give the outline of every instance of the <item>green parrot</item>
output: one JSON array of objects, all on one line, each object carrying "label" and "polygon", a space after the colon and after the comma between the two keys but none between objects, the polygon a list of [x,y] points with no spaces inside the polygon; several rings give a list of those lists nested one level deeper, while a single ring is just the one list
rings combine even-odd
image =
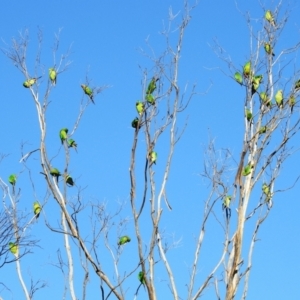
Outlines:
[{"label": "green parrot", "polygon": [[244,77],[249,77],[251,73],[251,62],[249,61],[244,65],[243,69],[243,73]]},{"label": "green parrot", "polygon": [[266,200],[268,203],[271,199],[271,192],[269,186],[265,183],[263,183],[262,188],[263,193],[266,195]]},{"label": "green parrot", "polygon": [[33,210],[36,217],[37,218],[39,217],[41,210],[42,209],[39,203],[38,202],[34,202],[33,205]]},{"label": "green parrot", "polygon": [[234,76],[234,77],[237,83],[238,82],[241,86],[243,82],[243,80],[242,75],[238,72],[236,72]]},{"label": "green parrot", "polygon": [[156,88],[156,81],[158,81],[158,78],[153,77],[148,86],[146,94],[152,94]]},{"label": "green parrot", "polygon": [[260,84],[263,80],[263,75],[256,75],[258,76],[254,76],[252,79],[252,95],[256,92],[259,87]]},{"label": "green parrot", "polygon": [[17,176],[15,174],[11,174],[8,179],[9,183],[14,186],[15,185],[17,180]]},{"label": "green parrot", "polygon": [[260,127],[260,128],[258,132],[260,133],[258,134],[263,134],[267,132],[268,129],[267,126],[264,126]]},{"label": "green parrot", "polygon": [[17,243],[9,242],[9,248],[12,254],[14,254],[16,257],[18,254],[18,245],[16,244]]},{"label": "green parrot", "polygon": [[61,140],[62,145],[64,141],[67,140],[67,136],[68,130],[67,128],[62,128],[59,133],[59,136]]},{"label": "green parrot", "polygon": [[[131,126],[136,129],[138,125],[139,119],[137,117],[131,122]],[[141,127],[140,125],[139,128]]]},{"label": "green parrot", "polygon": [[40,77],[41,79],[41,76],[37,78],[33,78],[26,80],[23,84],[23,85],[25,88],[29,88],[36,83],[36,82]]},{"label": "green parrot", "polygon": [[87,85],[81,84],[81,86],[85,94],[89,96],[89,97],[93,103],[94,105],[95,103],[93,99],[93,90],[89,87]]},{"label": "green parrot", "polygon": [[144,272],[140,271],[138,274],[138,278],[142,285],[143,284],[144,286],[145,282],[145,277]]},{"label": "green parrot", "polygon": [[65,174],[65,181],[68,186],[74,186],[74,182],[72,177],[71,176],[67,174],[66,176]]},{"label": "green parrot", "polygon": [[57,73],[55,69],[56,68],[49,68],[49,77],[51,82],[54,86],[56,85]]},{"label": "green parrot", "polygon": [[225,208],[226,212],[226,218],[229,219],[231,215],[230,203],[232,198],[231,196],[228,196],[224,197],[222,207],[224,211]]},{"label": "green parrot", "polygon": [[77,153],[77,143],[74,141],[76,140],[70,139],[66,142],[68,142],[68,147],[70,148],[74,148],[76,151]]},{"label": "green parrot", "polygon": [[245,114],[246,118],[248,122],[250,122],[253,116],[252,115],[251,111],[247,108],[246,107]]},{"label": "green parrot", "polygon": [[149,155],[149,158],[151,162],[152,165],[153,163],[156,164],[157,156],[157,152],[153,151],[151,151]]},{"label": "green parrot", "polygon": [[288,101],[288,103],[291,108],[291,112],[293,112],[294,105],[296,104],[296,100],[294,95],[291,95]]},{"label": "green parrot", "polygon": [[271,45],[268,43],[264,43],[264,48],[267,54],[270,55],[275,56],[275,54],[273,53]]},{"label": "green parrot", "polygon": [[275,100],[277,105],[280,109],[283,107],[283,90],[278,90],[275,96]]},{"label": "green parrot", "polygon": [[275,22],[272,14],[270,10],[267,10],[265,14],[265,18],[271,25],[275,27]]},{"label": "green parrot", "polygon": [[243,177],[244,176],[248,176],[251,172],[253,168],[253,164],[252,166],[249,162],[249,164],[245,166],[242,172]]},{"label": "green parrot", "polygon": [[149,104],[154,105],[155,105],[155,99],[152,94],[146,94],[146,99]]},{"label": "green parrot", "polygon": [[229,208],[230,207],[230,203],[232,198],[231,196],[228,196],[224,197],[222,207],[224,208],[222,209]]},{"label": "green parrot", "polygon": [[137,101],[136,104],[136,109],[139,115],[142,115],[144,111],[144,103],[140,101]]},{"label": "green parrot", "polygon": [[128,236],[123,236],[121,237],[120,238],[118,243],[119,247],[121,245],[123,245],[131,241],[130,237]]},{"label": "green parrot", "polygon": [[59,176],[61,176],[61,174],[57,168],[51,168],[50,173],[53,177],[57,177],[58,180]]},{"label": "green parrot", "polygon": [[295,91],[299,90],[300,88],[300,79],[296,81],[294,87]]},{"label": "green parrot", "polygon": [[265,92],[261,92],[259,95],[261,100],[262,100],[263,104],[267,105],[265,106],[270,106],[271,104],[271,99],[269,99],[267,94]]}]

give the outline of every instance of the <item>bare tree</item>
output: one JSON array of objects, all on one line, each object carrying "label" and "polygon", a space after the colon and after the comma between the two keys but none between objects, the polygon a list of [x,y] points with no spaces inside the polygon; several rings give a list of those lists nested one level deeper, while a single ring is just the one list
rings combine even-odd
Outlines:
[{"label": "bare tree", "polygon": [[[221,71],[245,89],[244,110],[244,134],[240,156],[237,162],[237,168],[232,183],[230,182],[231,166],[235,160],[230,150],[216,150],[212,139],[206,150],[206,161],[203,176],[210,181],[211,191],[205,203],[204,215],[195,252],[195,258],[191,270],[191,278],[189,286],[189,299],[198,299],[211,284],[215,285],[216,299],[234,299],[239,288],[242,299],[246,299],[249,287],[249,278],[252,266],[253,253],[259,230],[271,211],[274,196],[283,190],[275,190],[275,184],[283,164],[294,152],[290,143],[300,129],[300,120],[297,112],[300,87],[299,70],[287,78],[282,76],[286,68],[294,62],[300,43],[282,50],[276,48],[277,43],[281,36],[282,31],[288,19],[288,13],[282,14],[282,0],[277,7],[273,10],[262,6],[261,29],[256,32],[253,27],[251,18],[249,13],[244,15],[249,29],[251,52],[248,59],[241,68],[236,66],[230,57],[216,40],[214,49],[220,59],[226,63],[231,73]],[[216,218],[224,233],[223,247],[219,259],[201,286],[197,288],[194,284],[205,232],[206,224],[209,218]],[[220,208],[220,200],[223,204],[224,220],[220,220],[215,210]],[[249,224],[254,224],[252,236],[245,236],[245,226]],[[220,282],[224,282],[226,294],[221,298]],[[294,179],[290,189],[298,181],[299,177]],[[248,248],[243,248],[246,241],[250,241]],[[261,196],[257,199],[255,196],[258,190]]]},{"label": "bare tree", "polygon": [[[60,227],[45,219],[46,225],[52,232],[62,234],[64,239],[65,257],[58,251],[58,262],[54,264],[61,270],[65,279],[64,297],[68,291],[72,300],[79,299],[74,283],[74,270],[80,268],[84,275],[82,284],[83,300],[86,296],[86,290],[91,274],[90,267],[99,279],[101,299],[107,299],[113,295],[117,299],[125,299],[128,292],[125,283],[133,274],[138,285],[134,295],[136,299],[142,285],[146,288],[149,299],[157,299],[154,273],[158,262],[162,262],[167,272],[172,293],[175,299],[179,299],[178,293],[171,266],[167,257],[168,248],[163,243],[163,230],[160,226],[162,216],[164,201],[168,210],[172,209],[167,196],[167,184],[175,147],[186,127],[177,129],[177,120],[180,113],[184,111],[195,93],[193,86],[190,92],[186,86],[182,92],[178,82],[180,56],[183,45],[183,37],[191,18],[191,12],[195,6],[190,7],[185,0],[183,12],[175,15],[170,8],[168,25],[162,32],[166,45],[166,51],[157,57],[149,44],[150,54],[143,52],[153,63],[153,69],[144,71],[142,98],[136,105],[139,116],[132,123],[134,133],[130,164],[130,202],[137,243],[136,251],[138,259],[126,273],[120,273],[119,264],[124,245],[132,238],[124,236],[125,229],[130,220],[121,214],[124,203],[120,203],[115,213],[106,213],[105,203],[83,203],[81,197],[82,189],[78,187],[77,195],[73,196],[69,193],[69,187],[76,186],[69,169],[72,154],[77,144],[73,137],[87,108],[107,86],[93,86],[88,77],[81,86],[85,94],[72,130],[61,128],[60,135],[65,162],[63,169],[58,169],[53,163],[55,157],[50,157],[46,141],[47,125],[46,117],[51,100],[51,93],[55,86],[56,77],[67,70],[70,64],[69,59],[70,49],[57,60],[59,48],[59,33],[55,38],[53,50],[53,67],[49,69],[49,74],[45,91],[41,92],[42,83],[48,75],[48,71],[42,63],[41,55],[42,33],[38,32],[38,48],[34,68],[28,67],[27,56],[29,34],[27,30],[21,33],[18,39],[13,39],[11,47],[7,45],[2,51],[13,63],[24,76],[23,86],[29,90],[38,117],[40,133],[40,148],[22,154],[21,162],[28,173],[34,191],[35,187],[30,168],[27,163],[38,152],[41,168],[41,173],[46,182],[47,190],[43,204],[39,204],[41,214],[50,196],[55,199],[61,214]],[[143,191],[142,202],[136,201],[137,189],[137,172],[136,167],[137,145],[140,141],[143,132],[146,145],[144,145],[145,157]],[[164,134],[168,132],[164,139],[169,140],[169,149],[165,165],[163,178],[160,183],[156,183],[155,166],[157,159],[156,147]],[[90,210],[92,238],[88,238],[83,234],[79,220],[82,212]],[[97,254],[101,244],[111,258],[113,273],[104,270],[102,259]],[[146,242],[149,231],[146,235],[141,228],[140,221],[145,218],[151,223],[150,242]],[[115,224],[119,238],[117,248],[115,241],[111,242],[110,235]],[[26,299],[32,299],[35,289],[30,293],[20,277]],[[172,34],[177,36],[177,41],[173,46],[170,38]],[[20,264],[22,258],[17,256],[16,263]],[[31,74],[29,70],[34,69],[36,74]],[[75,252],[79,251],[79,262]],[[180,17],[179,25],[174,25]],[[147,250],[143,248],[147,243]],[[19,249],[23,247],[18,243]]]},{"label": "bare tree", "polygon": [[[149,69],[141,68],[143,77],[140,100],[131,105],[137,109],[137,116],[132,120],[133,136],[130,159],[129,177],[130,181],[129,216],[123,212],[127,205],[126,201],[118,201],[113,213],[107,209],[107,203],[92,199],[84,202],[83,192],[86,188],[80,186],[72,176],[71,163],[76,146],[75,135],[89,106],[94,103],[96,96],[106,89],[107,85],[93,86],[92,80],[87,77],[81,85],[83,95],[72,129],[62,128],[57,139],[57,154],[51,154],[46,138],[48,127],[47,116],[57,76],[68,70],[70,49],[59,57],[59,33],[55,38],[53,49],[53,65],[48,71],[43,64],[41,56],[42,32],[38,32],[38,48],[34,65],[27,61],[29,34],[27,29],[2,50],[24,76],[23,86],[29,91],[38,120],[40,137],[38,148],[27,152],[22,148],[20,161],[28,175],[34,194],[36,189],[30,164],[32,158],[38,156],[41,172],[37,175],[44,180],[46,191],[43,201],[36,199],[32,215],[22,215],[18,209],[18,202],[21,196],[19,185],[0,179],[3,196],[3,211],[0,215],[1,232],[0,253],[3,263],[16,262],[17,271],[26,299],[32,299],[37,290],[47,285],[42,279],[26,285],[21,270],[22,256],[31,252],[32,247],[37,245],[28,232],[41,213],[50,234],[63,236],[62,246],[57,252],[57,261],[52,264],[59,269],[64,279],[62,298],[87,299],[90,278],[97,278],[100,299],[125,299],[131,296],[137,300],[143,290],[151,300],[161,298],[157,284],[157,272],[162,269],[168,277],[164,285],[164,297],[181,299],[182,283],[177,282],[169,252],[177,246],[177,242],[169,243],[165,236],[164,220],[166,214],[172,214],[172,200],[168,196],[168,183],[175,149],[187,126],[187,119],[180,128],[178,121],[196,93],[195,86],[180,86],[179,81],[179,67],[185,32],[190,22],[192,11],[196,6],[184,1],[183,11],[176,14],[170,9],[168,22],[162,33],[165,43],[165,51],[158,56],[147,40],[147,50],[141,50],[142,54],[150,60],[153,66]],[[227,64],[229,71],[222,71],[245,90],[244,107],[242,113],[244,117],[244,134],[241,143],[241,153],[237,160],[228,148],[217,150],[212,137],[205,151],[206,158],[202,175],[209,183],[209,193],[204,205],[203,214],[190,268],[190,277],[187,285],[187,299],[199,299],[213,284],[217,299],[234,299],[239,289],[243,300],[247,297],[253,253],[259,230],[271,211],[274,196],[281,191],[274,188],[283,164],[293,153],[289,142],[300,130],[300,119],[297,115],[300,86],[300,75],[297,70],[286,80],[282,75],[286,67],[291,64],[300,44],[274,53],[288,14],[281,17],[281,3],[272,11],[262,7],[261,29],[257,32],[252,28],[250,14],[245,15],[250,32],[251,54],[241,68],[236,66],[216,41],[215,52]],[[221,248],[218,259],[200,284],[197,279],[207,225],[212,218],[222,230],[223,239],[219,241]],[[129,269],[123,270],[122,264],[127,243],[132,242],[137,247],[133,249]],[[59,214],[59,219],[47,218],[46,206],[53,197]],[[162,143],[167,149],[165,159],[161,159],[158,149]],[[254,224],[251,237],[245,235],[245,224]],[[57,168],[55,161],[58,156],[63,162],[63,167]],[[134,236],[129,236],[126,231],[130,225],[134,231]],[[156,174],[156,164],[163,166],[161,174]],[[78,276],[82,276],[80,290],[76,285]],[[258,199],[252,196],[258,190],[260,195]],[[250,241],[248,248],[244,247],[245,241]],[[17,253],[11,245],[19,247]],[[8,245],[12,239],[14,244]],[[143,159],[140,163],[141,152]]]}]

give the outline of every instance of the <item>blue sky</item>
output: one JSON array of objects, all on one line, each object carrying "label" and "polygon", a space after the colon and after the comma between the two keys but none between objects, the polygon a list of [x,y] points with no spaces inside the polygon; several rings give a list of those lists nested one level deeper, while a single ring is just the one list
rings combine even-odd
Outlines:
[{"label": "blue sky", "polygon": [[[84,201],[104,202],[108,213],[115,211],[120,201],[126,204],[121,217],[129,217],[128,232],[133,233],[129,202],[130,182],[128,173],[133,135],[131,121],[136,116],[135,102],[142,97],[142,78],[144,68],[153,73],[153,64],[140,52],[141,48],[149,53],[145,40],[149,41],[158,57],[165,48],[165,41],[160,33],[166,23],[170,5],[175,13],[182,10],[182,1],[59,1],[35,1],[19,2],[15,1],[3,1],[0,13],[0,36],[2,41],[7,43],[21,31],[28,28],[30,36],[27,60],[28,69],[34,74],[34,59],[36,54],[38,28],[43,34],[41,62],[47,71],[53,64],[52,48],[55,34],[61,29],[58,56],[65,54],[71,45],[70,66],[67,71],[59,75],[57,85],[51,94],[47,118],[47,141],[50,155],[58,168],[63,164],[63,153],[58,137],[59,130],[63,127],[73,128],[83,94],[80,86],[88,75],[94,85],[110,85],[107,89],[95,99],[96,105],[89,106],[74,137],[78,143],[78,153],[72,152],[70,169],[77,185],[84,189],[83,194]],[[224,62],[217,57],[212,48],[216,38],[239,69],[250,57],[249,33],[245,19],[239,12],[234,1],[212,1],[201,1],[192,14],[192,19],[186,31],[181,58],[179,80],[181,86],[197,84],[197,94],[179,120],[181,126],[188,117],[188,126],[176,148],[167,190],[173,211],[164,210],[163,228],[168,241],[181,240],[179,247],[171,250],[169,254],[180,296],[185,299],[189,270],[193,257],[195,241],[203,214],[203,204],[209,192],[208,184],[200,175],[203,171],[204,148],[210,137],[214,138],[216,149],[229,148],[237,160],[241,151],[243,132],[244,90],[223,73],[231,74]],[[300,260],[299,183],[292,190],[275,194],[273,210],[261,228],[253,257],[253,267],[250,277],[249,299],[299,299],[300,293],[298,288]],[[20,144],[25,141],[24,152],[39,148],[39,131],[36,112],[28,91],[22,87],[23,76],[4,55],[0,55],[0,63],[3,75],[0,84],[1,107],[0,112],[0,153],[9,155],[0,163],[0,177],[5,180],[12,173],[19,173],[18,186],[21,190],[20,208],[25,214],[32,215],[32,198],[44,202],[46,190],[37,154],[28,161],[35,184],[35,193],[28,179],[28,172],[19,162],[21,155]],[[63,251],[62,236],[48,231],[44,221],[45,217],[55,227],[59,225],[60,215],[51,196],[44,210],[44,215],[30,230],[31,235],[41,242],[21,262],[26,283],[30,285],[29,276],[47,282],[47,287],[37,292],[36,299],[62,299],[63,276],[53,264],[57,261],[57,250]],[[211,269],[220,254],[223,240],[221,227],[212,219],[208,226],[197,281],[199,285]],[[292,11],[287,25],[275,49],[275,53],[299,41],[299,4],[292,4],[281,11],[282,16],[286,9]],[[4,299],[22,299],[23,295],[13,263],[0,269],[0,279],[10,290],[0,287],[0,296]],[[297,151],[285,164],[275,189],[286,189],[300,173],[295,167],[300,159]],[[257,1],[237,1],[239,9],[243,12],[249,11],[254,28],[259,28],[263,10]],[[158,186],[164,162],[165,150],[168,145],[168,136],[163,136],[157,147],[159,155],[156,169]],[[165,270],[158,266],[157,277],[159,299],[168,291]],[[130,264],[125,255],[131,257],[136,244],[134,240],[124,248],[120,270],[126,270]],[[98,279],[92,275],[87,299],[99,298]],[[137,279],[134,273],[128,284],[128,297],[133,298]],[[79,299],[81,294],[82,274],[78,266],[75,273]],[[86,216],[81,219],[83,232],[88,236],[90,232],[90,220]],[[142,147],[137,158],[138,171],[142,170],[144,155]],[[103,246],[99,248],[99,258],[110,262]],[[206,291],[205,299],[214,299],[214,292],[212,287]],[[41,93],[46,88],[47,72],[41,80]],[[111,242],[117,239],[116,227],[113,227],[110,237]],[[247,237],[253,233],[253,222],[246,227]],[[266,7],[273,9],[276,3],[272,1],[265,1]],[[292,143],[295,151],[299,144],[297,136]],[[145,292],[141,289],[138,299],[145,299]],[[75,196],[77,189],[69,190],[69,197]],[[103,262],[105,271],[109,272],[111,265]],[[220,202],[220,209],[215,209],[219,217],[223,219]],[[260,196],[259,192],[252,197],[256,204]],[[294,68],[300,68],[296,54]],[[74,256],[79,255],[73,243]],[[179,19],[174,21],[173,28],[179,23]],[[233,162],[231,167],[234,171],[236,166]],[[178,37],[174,31],[172,39]]]}]

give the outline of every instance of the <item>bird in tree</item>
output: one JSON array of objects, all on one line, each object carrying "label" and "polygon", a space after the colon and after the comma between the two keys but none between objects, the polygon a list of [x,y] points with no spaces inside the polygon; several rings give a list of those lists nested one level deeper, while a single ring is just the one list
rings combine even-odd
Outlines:
[{"label": "bird in tree", "polygon": [[252,79],[252,95],[256,92],[259,87],[260,84],[263,80],[263,75],[256,75],[258,76],[254,76]]},{"label": "bird in tree", "polygon": [[228,196],[224,197],[222,206],[223,210],[227,211],[226,212],[226,216],[227,220],[230,218],[231,214],[230,204],[232,197],[227,195]]},{"label": "bird in tree", "polygon": [[64,141],[67,140],[67,136],[68,130],[67,128],[62,128],[59,133],[59,136],[61,140],[62,145]]},{"label": "bird in tree", "polygon": [[56,177],[58,183],[59,176],[61,176],[61,174],[57,168],[51,168],[50,173],[53,177]]},{"label": "bird in tree", "polygon": [[68,147],[70,148],[74,148],[76,151],[77,153],[77,143],[74,141],[76,140],[70,139],[68,141]]},{"label": "bird in tree", "polygon": [[154,77],[153,77],[148,86],[146,94],[152,94],[156,88],[156,83],[158,80],[158,78]]},{"label": "bird in tree", "polygon": [[66,176],[65,174],[65,181],[68,186],[74,186],[74,182],[72,177],[71,176],[67,174]]},{"label": "bird in tree", "polygon": [[33,205],[33,210],[36,217],[37,218],[39,217],[41,210],[42,209],[39,203],[38,202],[34,202]]},{"label": "bird in tree", "polygon": [[263,104],[267,106],[270,106],[271,104],[271,98],[270,100],[266,92],[262,92],[259,94],[261,101],[262,99]]},{"label": "bird in tree", "polygon": [[95,103],[93,99],[93,91],[89,86],[82,84],[81,85],[81,86],[85,94],[89,96],[89,97],[93,103],[94,105]]},{"label": "bird in tree", "polygon": [[[137,117],[131,122],[131,126],[136,129],[138,127],[139,119]],[[139,129],[141,126],[142,125],[139,125]]]},{"label": "bird in tree", "polygon": [[243,73],[244,77],[248,78],[250,76],[251,70],[251,62],[249,61],[244,65],[243,69]]},{"label": "bird in tree", "polygon": [[17,180],[17,176],[15,174],[11,174],[8,179],[8,180],[11,185],[15,186]]},{"label": "bird in tree", "polygon": [[144,272],[140,271],[138,274],[138,278],[142,285],[143,283],[143,286],[146,282],[145,281],[145,277]]},{"label": "bird in tree", "polygon": [[157,152],[153,151],[151,151],[149,155],[149,158],[152,166],[153,163],[156,164],[157,156]]},{"label": "bird in tree", "polygon": [[49,68],[49,77],[52,84],[53,85],[55,86],[56,85],[57,73],[55,69],[56,68]]},{"label": "bird in tree", "polygon": [[300,89],[300,88],[300,79],[296,81],[294,85],[295,92],[296,91]]},{"label": "bird in tree", "polygon": [[37,78],[31,78],[27,80],[23,83],[23,85],[25,88],[29,88],[36,83],[36,82],[40,77],[41,79],[41,76]]},{"label": "bird in tree", "polygon": [[247,107],[245,110],[245,115],[248,122],[250,122],[251,121],[253,116],[251,112]]},{"label": "bird in tree", "polygon": [[245,166],[242,172],[243,177],[244,176],[248,176],[251,172],[253,168],[253,165],[249,163],[249,164]]},{"label": "bird in tree", "polygon": [[283,107],[283,90],[278,90],[275,96],[275,101],[277,105],[280,109]]},{"label": "bird in tree", "polygon": [[17,244],[13,242],[9,242],[9,248],[12,254],[15,254],[13,255],[18,256],[18,246]]},{"label": "bird in tree", "polygon": [[262,188],[262,190],[266,197],[266,202],[269,202],[270,201],[272,197],[271,193],[270,188],[266,183],[263,183]]},{"label": "bird in tree", "polygon": [[296,104],[296,100],[294,95],[291,95],[288,101],[288,103],[291,109],[291,112],[293,112],[294,105]]},{"label": "bird in tree", "polygon": [[264,43],[264,48],[267,54],[270,55],[275,56],[275,54],[273,53],[271,45],[268,43]]},{"label": "bird in tree", "polygon": [[263,134],[266,133],[268,129],[267,126],[262,126],[261,128],[260,126],[259,133],[259,134]]},{"label": "bird in tree", "polygon": [[140,101],[137,101],[136,104],[136,109],[139,115],[142,115],[144,111],[144,103]]},{"label": "bird in tree", "polygon": [[125,244],[131,241],[130,237],[125,235],[125,236],[120,237],[119,241],[118,242],[119,247],[120,246]]},{"label": "bird in tree", "polygon": [[154,105],[155,105],[155,99],[153,95],[151,94],[146,94],[146,99],[149,104]]},{"label": "bird in tree", "polygon": [[269,10],[267,10],[265,14],[265,18],[271,25],[275,27],[275,23],[274,18],[271,11]]},{"label": "bird in tree", "polygon": [[238,72],[236,72],[234,76],[234,77],[237,83],[238,82],[241,86],[243,82],[243,80],[242,75]]}]

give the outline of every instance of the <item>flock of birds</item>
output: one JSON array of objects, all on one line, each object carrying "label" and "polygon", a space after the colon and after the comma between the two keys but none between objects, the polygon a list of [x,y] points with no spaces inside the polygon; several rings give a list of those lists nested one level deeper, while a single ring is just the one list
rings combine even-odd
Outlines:
[{"label": "flock of birds", "polygon": [[[146,102],[149,105],[155,105],[155,97],[152,95],[156,88],[156,83],[159,79],[154,77],[150,82],[147,89],[146,93],[145,102],[139,101],[136,102],[136,109],[140,117],[133,120],[131,124],[133,128],[137,130],[141,128],[143,124],[142,117],[146,109]],[[59,133],[59,136],[62,144],[66,143],[68,148],[74,148],[77,152],[77,143],[72,139],[68,139],[68,128],[62,128]],[[18,242],[8,242],[9,249],[13,255],[17,258],[19,257],[19,247]],[[93,97],[93,89],[85,84],[81,84],[81,87],[86,95],[90,98],[94,105],[95,103]],[[57,76],[57,71],[53,68],[49,68],[49,78],[52,85],[56,86]],[[22,84],[26,88],[31,88],[42,76],[28,79]],[[33,204],[33,211],[36,218],[37,219],[41,213],[42,207],[39,202],[35,201]],[[152,148],[148,155],[148,159],[150,162],[150,164],[156,164],[157,154]],[[123,245],[131,241],[130,237],[126,235],[119,237],[118,248]],[[56,178],[57,182],[62,175],[57,168],[50,168],[50,175]],[[69,186],[73,186],[74,182],[73,178],[68,174],[63,174],[65,183]],[[17,174],[13,174],[9,176],[8,180],[14,190],[17,180]],[[138,274],[138,278],[141,285],[145,285],[145,274],[141,270]]]},{"label": "flock of birds", "polygon": [[[251,86],[251,97],[256,93],[258,93],[259,97],[262,102],[262,104],[269,108],[273,106],[271,97],[267,93],[263,91],[259,93],[258,89],[263,80],[263,75],[255,75],[252,69],[251,61],[247,61],[243,67],[243,72],[235,72],[234,77],[235,81],[241,85],[247,86]],[[296,95],[300,89],[300,79],[294,82],[293,90],[288,98],[287,102],[290,107],[292,114],[294,106],[296,103]],[[226,195],[223,199],[222,208],[226,211],[226,215],[227,219],[230,217],[231,213],[230,205],[232,197],[230,195]],[[279,89],[275,94],[275,102],[278,108],[281,109],[284,107],[284,97],[283,90]],[[272,196],[271,188],[267,183],[263,183],[262,187],[262,191],[265,196],[265,201],[269,204],[271,200]],[[265,18],[276,30],[276,25],[273,14],[270,10],[267,10],[265,14]],[[242,169],[241,176],[248,176],[252,171],[255,165],[249,163]],[[272,57],[275,56],[272,45],[268,42],[264,42],[264,49],[267,54]],[[253,118],[253,115],[250,109],[245,108],[245,117],[247,122],[251,122]],[[262,134],[266,133],[268,129],[267,126],[261,126],[257,133]]]}]

